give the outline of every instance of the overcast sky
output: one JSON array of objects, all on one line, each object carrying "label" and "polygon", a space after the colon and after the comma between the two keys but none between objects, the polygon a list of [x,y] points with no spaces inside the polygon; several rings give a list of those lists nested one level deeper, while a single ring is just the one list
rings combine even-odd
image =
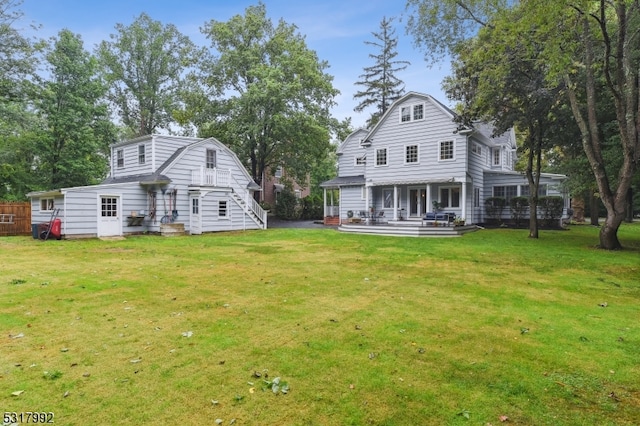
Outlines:
[{"label": "overcast sky", "polygon": [[[370,113],[354,113],[353,108],[357,105],[352,96],[364,87],[354,85],[363,71],[363,67],[372,65],[373,61],[367,55],[377,52],[363,42],[375,40],[371,32],[378,32],[382,17],[396,17],[394,23],[398,40],[398,55],[396,59],[411,61],[411,66],[396,75],[406,83],[406,90],[427,93],[446,104],[450,104],[442,92],[441,81],[449,72],[449,62],[428,68],[421,52],[413,46],[412,38],[406,35],[405,2],[401,0],[322,0],[314,2],[294,2],[290,0],[264,0],[269,17],[275,22],[282,18],[286,23],[296,25],[302,35],[306,37],[308,47],[317,52],[319,59],[328,61],[330,68],[325,71],[334,76],[334,85],[341,93],[337,99],[338,106],[332,112],[337,119],[351,117],[354,127],[363,126]],[[206,39],[200,32],[199,28],[212,19],[225,22],[234,15],[243,14],[247,6],[259,4],[257,1],[235,0],[122,0],[91,1],[87,0],[24,0],[20,8],[24,13],[24,24],[31,23],[42,25],[37,34],[41,37],[55,36],[61,29],[66,28],[82,36],[86,49],[92,51],[96,44],[113,34],[116,22],[128,25],[144,11],[153,19],[175,25],[180,32],[188,36],[199,46],[209,46]]]}]

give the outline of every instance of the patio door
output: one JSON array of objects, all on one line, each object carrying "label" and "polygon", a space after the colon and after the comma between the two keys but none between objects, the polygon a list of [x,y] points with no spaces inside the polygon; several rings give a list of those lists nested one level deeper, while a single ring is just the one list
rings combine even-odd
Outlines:
[{"label": "patio door", "polygon": [[118,236],[122,235],[121,209],[120,196],[110,195],[101,195],[97,198],[99,202],[98,209],[97,237]]},{"label": "patio door", "polygon": [[426,205],[426,189],[424,188],[409,189],[409,217],[423,216],[427,212]]}]

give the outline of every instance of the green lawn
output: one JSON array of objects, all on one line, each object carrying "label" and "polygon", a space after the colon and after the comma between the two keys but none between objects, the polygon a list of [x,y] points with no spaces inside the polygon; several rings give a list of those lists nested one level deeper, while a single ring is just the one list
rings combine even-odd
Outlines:
[{"label": "green lawn", "polygon": [[53,412],[56,425],[216,424],[217,418],[225,425],[468,425],[507,424],[530,425],[636,425],[640,417],[640,224],[623,225],[619,233],[625,251],[609,252],[596,249],[598,229],[577,225],[566,231],[542,231],[540,240],[529,240],[523,230],[484,230],[453,239],[402,238],[342,234],[332,230],[280,229],[171,238],[141,236],[119,241],[39,241],[24,237],[0,238],[0,406],[10,412]]}]

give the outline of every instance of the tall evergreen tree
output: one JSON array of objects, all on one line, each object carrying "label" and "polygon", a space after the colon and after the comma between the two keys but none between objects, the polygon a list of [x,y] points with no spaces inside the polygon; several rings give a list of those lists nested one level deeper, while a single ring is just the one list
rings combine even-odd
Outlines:
[{"label": "tall evergreen tree", "polygon": [[365,87],[365,89],[356,93],[353,98],[361,102],[353,109],[359,113],[372,106],[376,108],[367,121],[367,125],[372,126],[378,121],[392,103],[403,95],[405,87],[403,82],[395,74],[405,69],[411,62],[396,60],[398,39],[395,35],[395,30],[392,25],[394,18],[388,18],[384,17],[380,24],[380,31],[372,33],[376,41],[365,41],[365,45],[376,47],[377,53],[368,54],[370,58],[374,60],[374,65],[364,68],[364,73],[359,76],[360,80],[354,84]]}]

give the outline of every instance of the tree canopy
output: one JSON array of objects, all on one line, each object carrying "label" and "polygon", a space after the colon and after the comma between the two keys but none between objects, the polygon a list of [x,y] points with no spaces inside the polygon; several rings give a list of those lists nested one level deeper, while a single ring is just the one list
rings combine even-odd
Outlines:
[{"label": "tree canopy", "polygon": [[110,36],[111,41],[103,41],[98,48],[98,54],[104,68],[106,78],[110,85],[109,98],[132,137],[151,134],[160,130],[174,133],[176,121],[172,114],[181,107],[181,90],[185,82],[185,70],[194,65],[198,57],[198,50],[188,37],[180,33],[174,25],[170,24],[165,25],[152,19],[147,14],[142,13],[129,27],[119,23],[115,26],[117,33]]},{"label": "tree canopy", "polygon": [[[318,59],[317,54],[307,47],[303,36],[298,33],[296,27],[281,20],[276,26],[267,18],[265,5],[261,4],[247,8],[244,15],[236,15],[226,22],[211,20],[201,29],[210,41],[216,56],[208,59],[203,65],[201,83],[205,93],[225,93],[225,99],[210,106],[215,110],[209,114],[202,114],[210,121],[198,123],[202,135],[216,136],[230,146],[246,164],[254,180],[260,184],[265,173],[283,165],[288,175],[300,182],[306,182],[307,175],[316,160],[324,158],[329,147],[330,127],[334,124],[329,111],[338,92],[332,85],[333,77],[323,72],[329,64]],[[201,102],[195,107],[203,107]]]},{"label": "tree canopy", "polygon": [[[598,186],[600,197],[608,213],[600,233],[600,246],[607,249],[621,248],[616,232],[625,216],[629,190],[640,161],[640,100],[638,80],[640,71],[640,0],[615,0],[608,2],[595,2],[587,0],[572,1],[511,3],[498,0],[409,0],[406,7],[414,12],[409,21],[409,28],[417,43],[424,48],[427,57],[439,57],[455,51],[465,40],[476,37],[479,28],[501,26],[503,44],[510,47],[521,46],[529,53],[519,60],[533,61],[545,66],[547,84],[563,86],[566,96],[562,102],[569,106],[580,131],[583,149]],[[600,132],[604,121],[598,110],[598,103],[608,98],[614,106],[617,124],[617,135],[622,161],[615,174],[611,174],[610,159],[603,154],[606,142]],[[516,14],[517,19],[500,19],[507,12]],[[497,106],[503,101],[499,95],[492,100]],[[545,43],[539,48],[535,48],[542,39]]]}]

